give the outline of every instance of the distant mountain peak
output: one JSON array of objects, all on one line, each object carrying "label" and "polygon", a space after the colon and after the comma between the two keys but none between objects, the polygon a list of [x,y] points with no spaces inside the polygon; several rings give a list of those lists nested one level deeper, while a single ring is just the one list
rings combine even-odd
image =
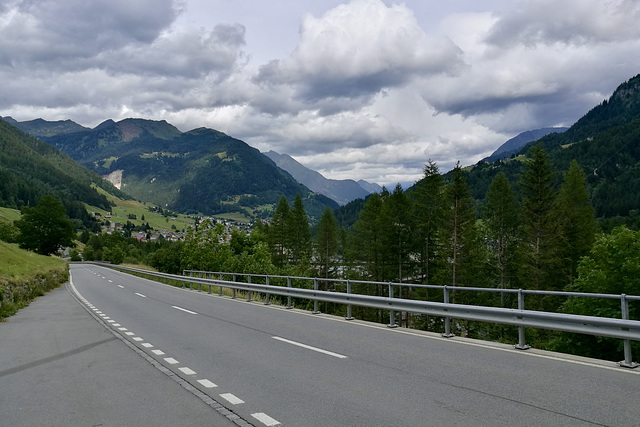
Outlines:
[{"label": "distant mountain peak", "polygon": [[70,120],[49,121],[39,118],[32,120],[19,122],[10,117],[5,118],[5,120],[22,131],[36,137],[43,137],[75,133],[88,130],[89,129],[76,123]]},{"label": "distant mountain peak", "polygon": [[488,157],[482,160],[483,161],[492,162],[509,157],[514,154],[518,153],[522,147],[531,142],[539,139],[551,133],[562,133],[569,129],[565,127],[550,127],[548,128],[544,128],[526,131],[523,132],[505,142]]},{"label": "distant mountain peak", "polygon": [[275,162],[277,166],[292,175],[297,181],[306,186],[313,191],[324,195],[343,205],[351,201],[359,198],[363,198],[373,192],[379,191],[380,186],[363,181],[357,182],[353,180],[338,180],[328,179],[318,172],[304,166],[287,154],[280,154],[272,150],[263,154]]}]

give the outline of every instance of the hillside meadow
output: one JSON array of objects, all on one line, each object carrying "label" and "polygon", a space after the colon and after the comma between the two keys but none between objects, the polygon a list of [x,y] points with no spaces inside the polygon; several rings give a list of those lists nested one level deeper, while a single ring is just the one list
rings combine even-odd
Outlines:
[{"label": "hillside meadow", "polygon": [[10,244],[0,241],[0,291],[0,320],[13,314],[18,310],[28,305],[30,301],[61,285],[67,281],[69,276],[67,262],[59,258],[39,255],[21,249],[15,244]]}]

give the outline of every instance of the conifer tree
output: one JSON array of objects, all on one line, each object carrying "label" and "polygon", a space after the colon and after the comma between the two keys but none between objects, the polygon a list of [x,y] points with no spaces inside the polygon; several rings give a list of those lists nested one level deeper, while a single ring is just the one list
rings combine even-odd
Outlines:
[{"label": "conifer tree", "polygon": [[332,211],[329,207],[325,207],[322,215],[318,223],[315,241],[316,243],[316,250],[320,271],[320,276],[326,278],[331,277],[331,268],[334,263],[334,258],[338,251],[339,233],[338,225]]},{"label": "conifer tree", "polygon": [[389,267],[388,276],[384,279],[392,281],[402,282],[406,274],[409,266],[411,246],[411,237],[413,234],[413,211],[411,201],[403,190],[400,184],[397,184],[393,192],[388,196],[384,202],[381,214],[382,218],[381,225],[383,226],[385,242],[384,246]]},{"label": "conifer tree", "polygon": [[416,187],[415,196],[415,204],[416,230],[420,247],[418,253],[420,254],[421,274],[423,279],[423,283],[430,284],[436,273],[438,262],[439,231],[442,225],[443,217],[443,197],[444,181],[442,176],[436,163],[430,159],[424,168],[424,177]]},{"label": "conifer tree", "polygon": [[572,283],[576,276],[577,265],[580,258],[588,253],[593,243],[598,226],[594,216],[594,210],[590,203],[590,199],[586,185],[586,175],[576,160],[573,160],[563,178],[563,182],[559,190],[554,207],[557,211],[556,215],[560,221],[560,229],[562,237],[562,244],[560,254],[568,284]]},{"label": "conifer tree", "polygon": [[522,263],[520,269],[522,282],[527,289],[540,290],[558,290],[558,248],[561,243],[560,239],[558,219],[555,215],[556,211],[552,209],[556,195],[555,184],[555,174],[546,152],[539,143],[529,150],[523,173],[519,182],[522,194],[522,206],[521,245]]},{"label": "conifer tree", "polygon": [[383,240],[381,235],[380,218],[383,203],[380,194],[374,193],[368,197],[348,238],[348,243],[346,253],[347,258],[352,266],[352,270],[358,275],[356,277],[374,281],[383,281],[382,269],[383,257]]},{"label": "conifer tree", "polygon": [[452,179],[446,188],[446,202],[442,232],[444,253],[448,260],[447,283],[453,286],[459,286],[465,280],[467,285],[472,276],[474,258],[472,256],[475,249],[475,214],[472,197],[461,168],[459,161],[452,172]]},{"label": "conifer tree", "polygon": [[285,196],[282,195],[277,206],[268,228],[269,232],[268,238],[271,250],[273,263],[278,267],[284,266],[288,260],[288,250],[289,236],[287,228],[290,222],[290,208]]},{"label": "conifer tree", "polygon": [[311,248],[311,234],[307,215],[300,194],[297,193],[293,204],[293,208],[290,213],[289,218],[288,234],[289,246],[291,250],[291,261],[295,264],[310,256]]},{"label": "conifer tree", "polygon": [[[508,288],[515,275],[515,265],[519,220],[519,206],[512,188],[504,173],[500,172],[494,177],[487,194],[487,204],[485,208],[485,213],[487,233],[487,239],[491,251],[494,266],[498,273],[498,285],[500,289]],[[501,299],[504,306],[504,294]]]}]

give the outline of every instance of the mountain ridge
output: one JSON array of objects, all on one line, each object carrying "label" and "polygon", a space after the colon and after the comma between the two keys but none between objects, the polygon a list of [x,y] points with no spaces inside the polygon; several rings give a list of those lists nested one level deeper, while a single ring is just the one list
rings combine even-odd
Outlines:
[{"label": "mountain ridge", "polygon": [[292,202],[297,192],[301,194],[311,218],[319,217],[325,206],[336,208],[338,204],[331,199],[316,193],[299,183],[287,172],[277,167],[273,161],[246,143],[213,129],[197,128],[184,133],[164,120],[157,121],[135,118],[128,118],[120,121],[106,120],[94,128],[72,133],[65,133],[41,137],[43,141],[67,154],[77,162],[104,177],[116,171],[122,171],[121,190],[138,199],[150,202],[177,212],[186,213],[216,214],[237,211],[252,217],[266,217],[283,193]]},{"label": "mountain ridge", "polygon": [[[271,150],[263,153],[265,155],[275,162],[277,166],[291,174],[296,180],[315,192],[321,193],[342,205],[359,198],[363,198],[372,193],[381,191],[381,187],[377,184],[370,183],[363,180],[357,182],[353,180],[340,180],[328,179],[318,172],[304,166],[287,154],[281,154]],[[369,189],[374,189],[374,191],[369,191]]]}]

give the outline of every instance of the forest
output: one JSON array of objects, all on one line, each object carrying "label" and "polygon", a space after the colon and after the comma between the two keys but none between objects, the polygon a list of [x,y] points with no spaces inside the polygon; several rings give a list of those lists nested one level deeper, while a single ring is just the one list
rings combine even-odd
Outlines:
[{"label": "forest", "polygon": [[[586,174],[575,160],[560,174],[540,143],[528,150],[516,187],[512,186],[503,172],[495,175],[481,203],[472,196],[466,173],[459,165],[448,175],[441,174],[436,163],[431,161],[425,165],[423,178],[411,190],[404,191],[400,186],[371,195],[365,200],[354,224],[348,228],[340,226],[336,213],[327,207],[316,225],[311,226],[300,194],[291,203],[282,195],[270,221],[257,221],[250,233],[226,228],[209,220],[190,228],[183,243],[163,241],[144,243],[116,234],[93,234],[84,232],[80,240],[85,244],[82,259],[149,265],[163,272],[180,273],[185,269],[404,283],[486,288],[589,292],[640,295],[640,232],[620,226],[604,233],[596,220],[589,194]],[[618,340],[539,330],[527,330],[527,343],[535,347],[613,360],[622,360],[622,344]],[[620,317],[619,301],[540,296],[529,296],[525,309],[613,317]],[[517,329],[467,321],[455,321],[454,333],[466,336],[512,343],[517,342]],[[454,291],[451,302],[500,307],[517,308],[513,294]],[[443,319],[403,313],[399,320],[400,326],[443,332]],[[442,302],[442,291],[420,288],[406,288],[398,297]],[[354,308],[354,317],[369,321],[388,322],[388,313],[382,310]],[[355,292],[385,296],[383,287],[359,285]],[[344,316],[345,307],[324,304],[322,311]],[[632,319],[639,319],[638,303],[632,302],[629,313]],[[320,282],[321,289],[331,290],[331,282]],[[634,352],[640,349],[634,342]]]}]

